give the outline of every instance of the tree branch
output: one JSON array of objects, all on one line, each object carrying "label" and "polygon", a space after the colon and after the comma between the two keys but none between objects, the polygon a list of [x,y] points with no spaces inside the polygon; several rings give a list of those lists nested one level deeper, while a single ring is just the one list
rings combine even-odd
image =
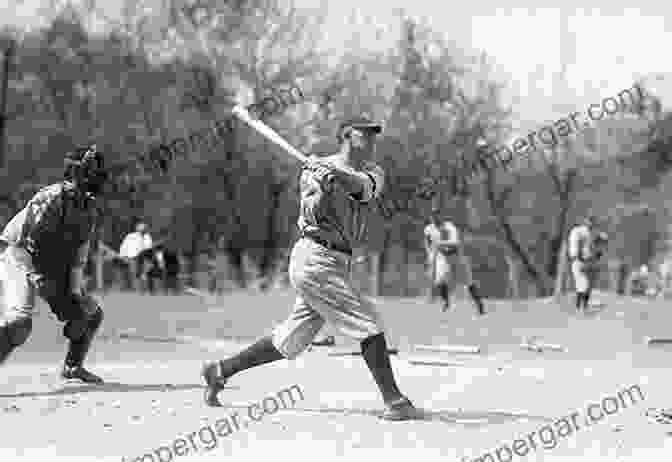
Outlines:
[{"label": "tree branch", "polygon": [[494,177],[492,172],[489,168],[486,172],[486,189],[487,197],[491,207],[491,211],[504,235],[505,240],[513,252],[521,261],[525,269],[533,278],[537,286],[541,293],[545,293],[552,288],[552,282],[546,273],[531,258],[528,253],[519,242],[511,225],[503,214],[502,209],[498,206],[499,202],[494,187]]}]

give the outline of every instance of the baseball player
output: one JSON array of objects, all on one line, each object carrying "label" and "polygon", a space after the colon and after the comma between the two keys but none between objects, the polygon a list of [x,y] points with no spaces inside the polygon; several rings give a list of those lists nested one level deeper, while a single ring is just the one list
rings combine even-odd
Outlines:
[{"label": "baseball player", "polygon": [[352,262],[352,249],[361,245],[367,233],[370,218],[376,209],[374,205],[384,186],[384,171],[370,160],[375,150],[376,137],[382,130],[381,125],[362,116],[344,122],[340,125],[337,136],[341,147],[337,154],[325,157],[312,156],[302,171],[300,179],[300,216],[298,222],[300,234],[290,256],[290,280],[297,293],[296,301],[289,317],[277,326],[272,333],[236,355],[225,360],[205,363],[202,374],[207,385],[205,397],[207,405],[220,406],[217,394],[234,374],[253,367],[283,359],[294,359],[307,348],[324,325],[328,323],[345,335],[360,341],[362,355],[381,393],[385,406],[382,418],[388,420],[407,420],[416,415],[414,405],[398,388],[389,359],[386,339],[380,317],[372,302],[355,291],[350,280],[350,269]]},{"label": "baseball player", "polygon": [[479,315],[484,315],[485,311],[483,302],[477,287],[473,280],[471,267],[466,257],[457,227],[449,220],[442,220],[440,209],[432,208],[431,221],[424,229],[424,242],[430,268],[430,275],[432,287],[432,295],[439,295],[444,303],[442,312],[451,309],[451,299],[460,278],[466,286],[477,308]]},{"label": "baseball player", "polygon": [[96,229],[98,217],[96,199],[107,179],[102,155],[93,145],[78,149],[66,155],[64,181],[43,188],[30,199],[25,207],[10,220],[0,236],[0,243],[2,247],[4,315],[0,320],[0,363],[4,362],[13,350],[22,345],[31,334],[36,295],[45,300],[59,320],[65,324],[63,334],[70,342],[61,375],[62,379],[77,379],[86,383],[102,383],[102,379],[84,368],[83,363],[96,333],[103,319],[103,312],[100,306],[85,290],[84,273],[93,234]]},{"label": "baseball player", "polygon": [[568,253],[576,294],[576,307],[577,311],[585,311],[588,307],[592,289],[596,279],[598,269],[597,264],[605,251],[607,239],[606,234],[598,231],[596,225],[596,218],[592,216],[587,216],[581,223],[570,230],[568,241]]}]

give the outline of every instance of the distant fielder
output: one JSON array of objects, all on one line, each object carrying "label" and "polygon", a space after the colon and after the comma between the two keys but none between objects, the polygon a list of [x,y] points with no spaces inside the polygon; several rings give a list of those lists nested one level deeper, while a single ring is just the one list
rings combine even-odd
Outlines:
[{"label": "distant fielder", "polygon": [[597,230],[595,217],[589,216],[584,219],[582,223],[571,229],[568,239],[568,253],[576,295],[576,311],[585,311],[589,305],[590,296],[597,277],[599,260],[605,252],[608,239],[606,234]]},{"label": "distant fielder", "polygon": [[95,299],[85,292],[84,269],[97,223],[96,199],[107,178],[102,155],[93,145],[70,152],[65,159],[65,180],[38,191],[22,210],[16,214],[6,226],[0,238],[2,248],[4,315],[0,320],[0,363],[4,362],[14,349],[24,344],[32,331],[32,319],[35,313],[36,296],[43,298],[60,321],[64,323],[63,335],[70,340],[61,376],[65,379],[76,379],[88,383],[102,383],[102,379],[85,369],[83,363],[103,318],[103,311]]},{"label": "distant fielder", "polygon": [[294,359],[309,347],[318,332],[328,323],[345,335],[360,342],[363,358],[380,391],[385,407],[382,417],[387,420],[407,420],[416,415],[414,405],[398,388],[391,365],[381,317],[371,301],[353,289],[349,274],[353,262],[352,249],[360,247],[365,239],[372,214],[377,210],[376,201],[384,187],[384,171],[372,161],[377,135],[382,129],[381,125],[361,116],[341,124],[338,133],[340,152],[326,157],[312,157],[304,167],[300,180],[300,215],[299,220],[300,238],[294,245],[290,258],[290,280],[297,294],[294,306],[288,318],[277,326],[272,333],[230,358],[205,364],[202,374],[206,383],[206,403],[211,406],[220,405],[217,395],[232,376],[250,368],[284,359]]},{"label": "distant fielder", "polygon": [[443,312],[451,308],[452,296],[458,284],[461,283],[465,285],[478,310],[478,315],[484,315],[485,311],[483,302],[476,285],[473,280],[471,266],[465,254],[459,231],[455,225],[449,220],[442,220],[439,208],[432,208],[431,222],[424,228],[424,243],[430,268],[430,272],[432,296],[439,295],[443,302]]}]

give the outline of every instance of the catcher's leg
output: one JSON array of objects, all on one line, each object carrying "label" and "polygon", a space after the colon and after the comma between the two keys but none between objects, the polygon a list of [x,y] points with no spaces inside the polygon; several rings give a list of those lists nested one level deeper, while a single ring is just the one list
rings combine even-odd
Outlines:
[{"label": "catcher's leg", "polygon": [[6,317],[0,320],[0,364],[2,364],[16,348],[24,344],[29,337],[32,330],[32,318],[26,315],[17,317]]},{"label": "catcher's leg", "polygon": [[89,351],[94,338],[104,318],[103,310],[94,298],[88,295],[79,297],[61,297],[57,300],[51,299],[47,300],[59,319],[66,321],[63,332],[64,336],[69,339],[68,349],[61,376],[65,379],[78,379],[87,383],[103,383],[102,379],[96,375],[86,370],[83,366],[84,361]]},{"label": "catcher's leg", "polygon": [[11,258],[6,253],[2,261],[3,271],[2,287],[3,291],[3,299],[6,310],[0,320],[0,364],[4,362],[15,349],[25,343],[32,331],[32,317],[34,313],[34,307],[36,294],[25,273],[18,264],[14,264]]}]

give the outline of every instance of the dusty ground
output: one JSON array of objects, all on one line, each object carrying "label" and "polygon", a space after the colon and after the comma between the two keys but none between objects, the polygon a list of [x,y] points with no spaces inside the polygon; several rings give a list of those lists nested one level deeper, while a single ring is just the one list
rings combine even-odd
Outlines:
[{"label": "dusty ground", "polygon": [[[226,356],[245,342],[268,331],[290,309],[292,293],[276,292],[264,295],[238,293],[209,304],[195,297],[143,297],[113,293],[104,297],[107,319],[89,360],[90,368],[102,374],[108,383],[95,389],[64,385],[56,378],[65,346],[58,325],[43,305],[30,342],[3,367],[0,388],[0,460],[125,460],[135,462],[204,460],[225,456],[240,461],[285,458],[292,460],[371,460],[371,456],[420,457],[424,460],[469,461],[517,439],[528,439],[531,433],[572,413],[580,413],[580,430],[558,439],[556,448],[548,439],[525,457],[500,452],[500,461],[625,461],[670,460],[672,448],[671,428],[650,423],[643,415],[648,407],[672,406],[670,366],[672,350],[643,347],[645,335],[672,335],[670,303],[602,296],[607,308],[586,317],[576,317],[570,306],[541,300],[525,302],[490,302],[487,319],[474,319],[472,306],[461,302],[453,312],[443,314],[424,300],[379,300],[394,346],[402,352],[392,360],[401,386],[423,412],[415,422],[387,423],[376,419],[382,403],[360,357],[330,356],[328,352],[356,350],[356,345],[337,336],[338,349],[315,348],[294,362],[283,362],[240,374],[221,395],[227,406],[222,409],[205,408],[201,402],[200,365],[205,358]],[[294,405],[254,422],[247,415],[247,407],[294,385],[299,385],[305,397]],[[644,400],[620,404],[620,409],[588,428],[584,423],[587,405],[617,395],[634,384],[640,387]],[[416,344],[479,344],[484,351],[482,355],[418,354],[411,347]],[[539,336],[549,343],[563,344],[569,351],[537,353],[521,350],[518,345],[525,336]],[[221,437],[202,429],[237,413],[239,428]],[[152,458],[142,456],[183,437],[185,456],[161,451]],[[432,356],[453,362],[449,367],[410,365],[408,359]],[[220,341],[200,344],[169,342],[180,335]],[[135,329],[129,339],[122,334],[129,329]]]}]

